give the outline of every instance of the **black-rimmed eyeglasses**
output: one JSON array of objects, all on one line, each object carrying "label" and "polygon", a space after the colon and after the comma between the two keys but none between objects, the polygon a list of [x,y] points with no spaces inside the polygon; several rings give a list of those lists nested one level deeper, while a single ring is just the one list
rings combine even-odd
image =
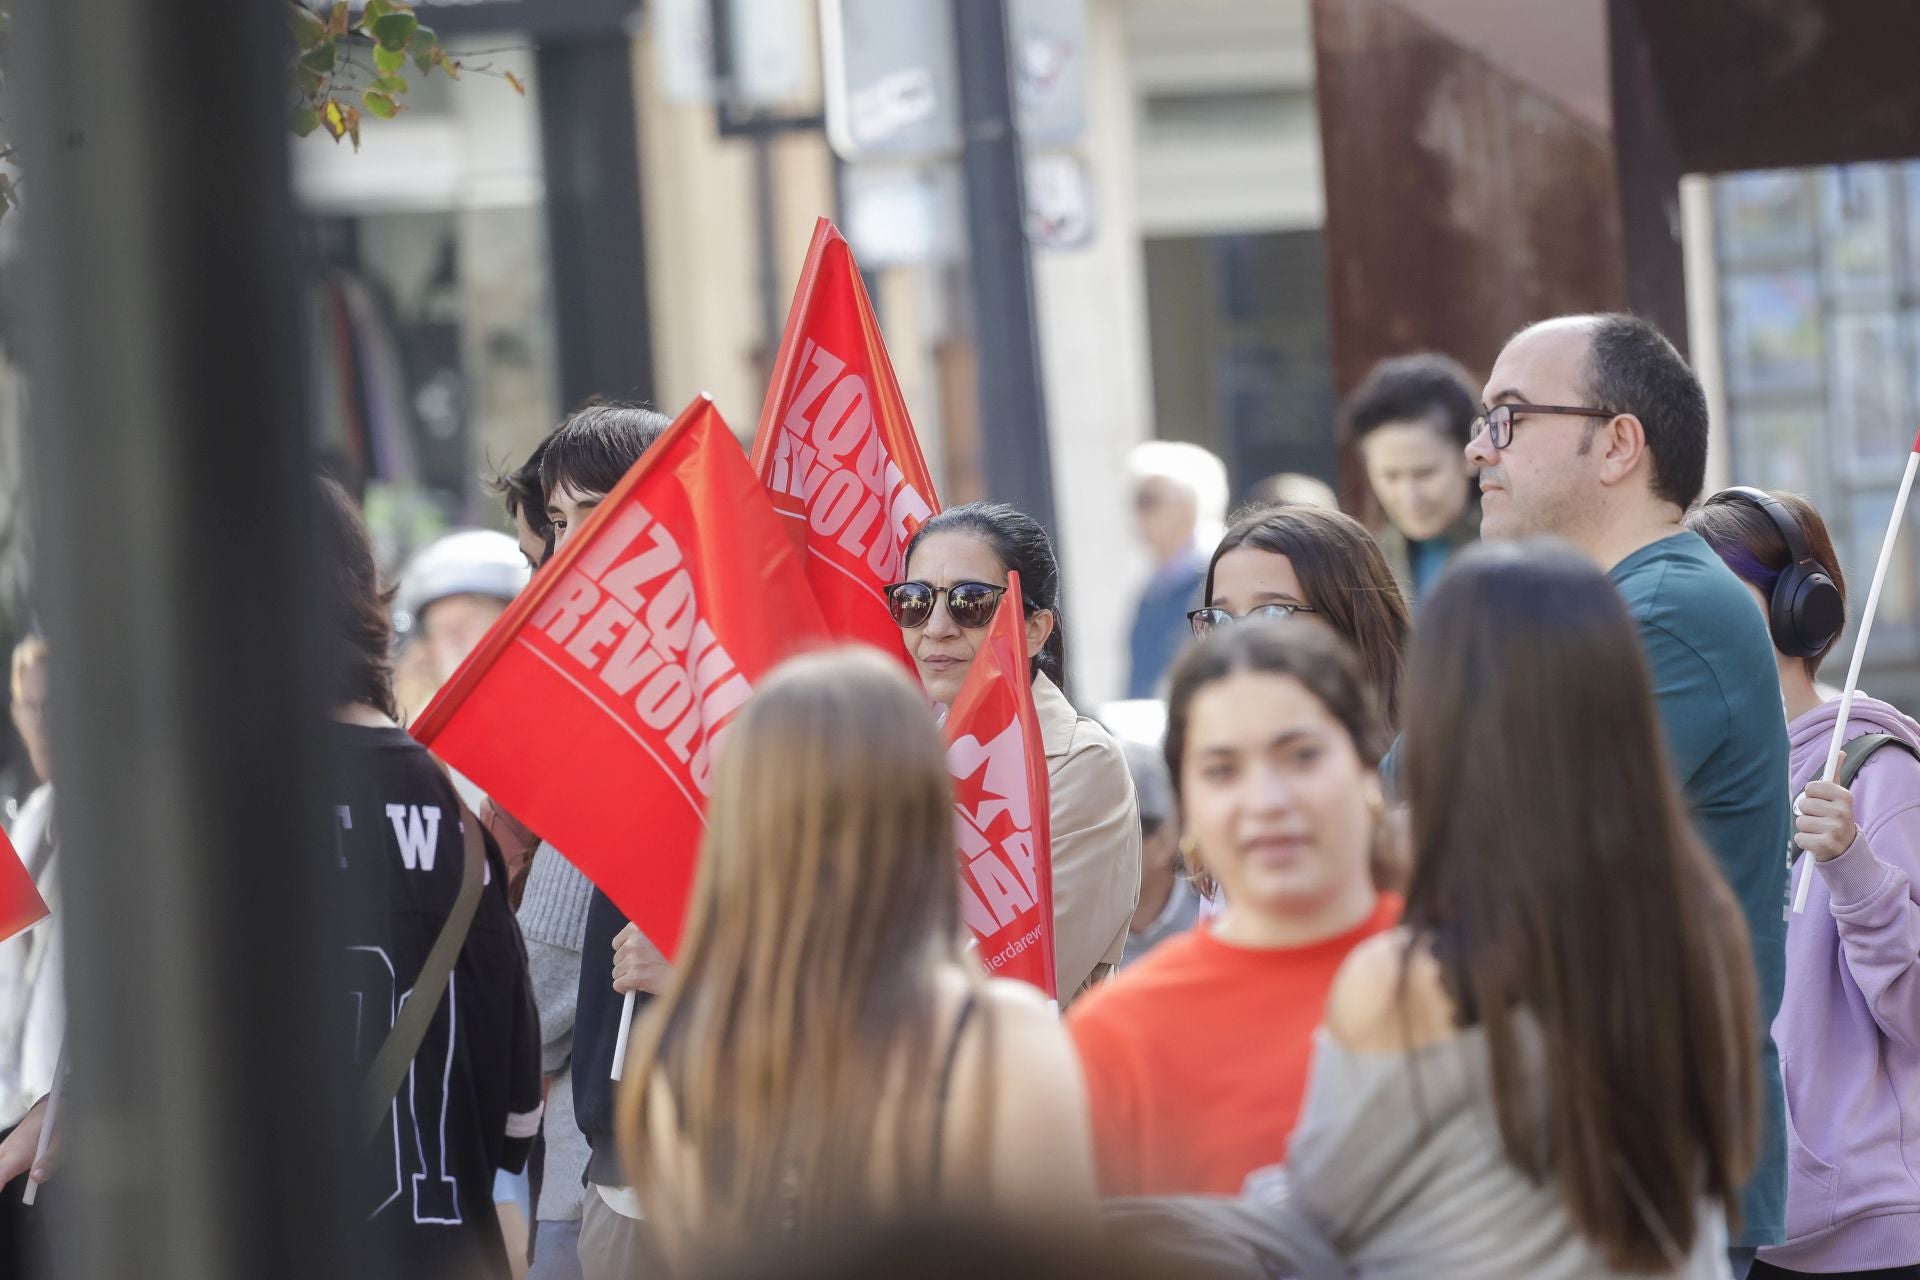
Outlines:
[{"label": "black-rimmed eyeglasses", "polygon": [[1483,432],[1490,434],[1490,446],[1496,450],[1506,449],[1512,442],[1515,417],[1522,414],[1549,415],[1563,415],[1605,419],[1612,419],[1616,414],[1610,411],[1583,407],[1556,406],[1519,403],[1504,403],[1494,407],[1472,422],[1470,441],[1478,439]]}]

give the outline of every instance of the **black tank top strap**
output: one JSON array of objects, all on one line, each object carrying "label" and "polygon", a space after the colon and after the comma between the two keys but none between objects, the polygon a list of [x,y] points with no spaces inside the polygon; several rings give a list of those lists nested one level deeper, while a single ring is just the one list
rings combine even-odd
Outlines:
[{"label": "black tank top strap", "polygon": [[975,1011],[978,996],[970,989],[958,1011],[948,1043],[939,1079],[933,1114],[933,1129],[931,1147],[933,1184],[937,1191],[942,1181],[944,1134],[947,1105],[960,1047],[968,1024]]}]

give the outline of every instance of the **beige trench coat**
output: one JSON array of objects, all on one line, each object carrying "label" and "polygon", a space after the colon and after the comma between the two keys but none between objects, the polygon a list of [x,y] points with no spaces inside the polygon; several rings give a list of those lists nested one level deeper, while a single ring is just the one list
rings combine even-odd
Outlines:
[{"label": "beige trench coat", "polygon": [[1101,966],[1119,963],[1139,894],[1142,840],[1136,795],[1122,752],[1106,729],[1090,718],[1079,715],[1058,688],[1045,675],[1036,676],[1033,689],[1049,777],[1057,990],[1063,1008]]}]

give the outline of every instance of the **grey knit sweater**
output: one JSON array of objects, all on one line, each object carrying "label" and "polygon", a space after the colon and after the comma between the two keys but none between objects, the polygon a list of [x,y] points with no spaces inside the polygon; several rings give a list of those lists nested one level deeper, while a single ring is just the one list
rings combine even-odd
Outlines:
[{"label": "grey knit sweater", "polygon": [[532,861],[518,915],[527,950],[533,993],[541,1023],[542,1071],[554,1079],[548,1091],[544,1130],[546,1143],[541,1190],[535,1216],[541,1221],[574,1221],[583,1216],[583,1177],[591,1150],[574,1117],[570,1061],[586,915],[593,889],[591,882],[549,844],[542,843]]}]

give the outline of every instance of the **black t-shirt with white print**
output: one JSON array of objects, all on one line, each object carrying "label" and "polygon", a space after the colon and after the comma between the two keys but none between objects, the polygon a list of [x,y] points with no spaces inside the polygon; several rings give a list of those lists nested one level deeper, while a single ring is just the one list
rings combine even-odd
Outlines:
[{"label": "black t-shirt with white print", "polygon": [[[369,1224],[362,1242],[399,1274],[431,1280],[510,1274],[493,1199],[495,1171],[523,1169],[541,1114],[540,1038],[522,938],[505,893],[506,878],[496,845],[487,837],[488,883],[438,1009],[380,1131],[359,1159],[355,1213]],[[356,1084],[369,1068],[458,896],[464,858],[461,810],[453,785],[427,751],[400,729],[334,725],[334,818],[338,863],[346,892],[346,994],[341,1017]]]}]

